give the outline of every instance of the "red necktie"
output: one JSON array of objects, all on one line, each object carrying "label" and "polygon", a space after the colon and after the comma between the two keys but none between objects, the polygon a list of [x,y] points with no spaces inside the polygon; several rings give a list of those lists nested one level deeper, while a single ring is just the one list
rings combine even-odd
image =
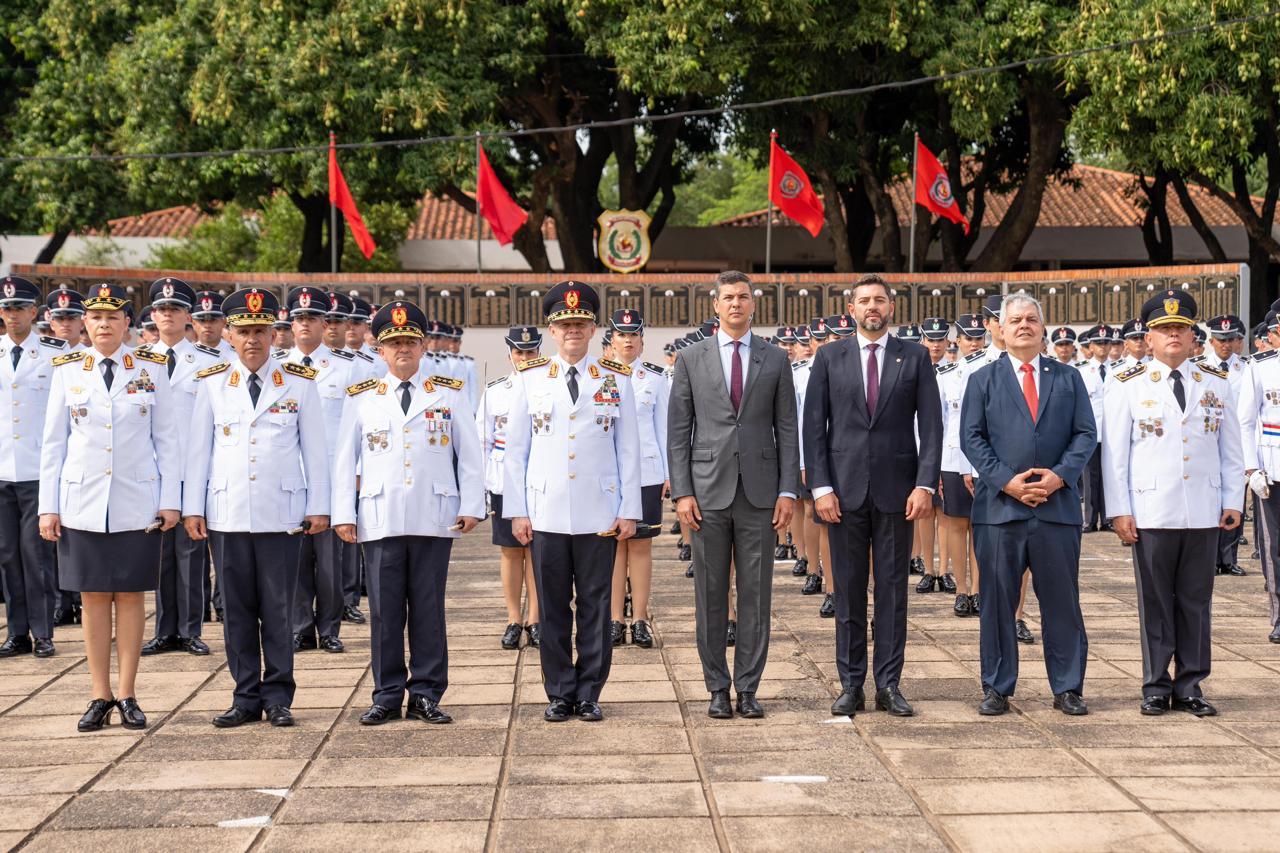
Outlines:
[{"label": "red necktie", "polygon": [[743,382],[742,365],[740,357],[741,341],[733,341],[734,350],[732,360],[730,384],[730,399],[736,413],[739,409],[743,390]]},{"label": "red necktie", "polygon": [[1022,385],[1023,394],[1028,406],[1033,424],[1036,420],[1038,411],[1038,394],[1035,383],[1033,366],[1029,364],[1024,364],[1019,368],[1023,374]]}]

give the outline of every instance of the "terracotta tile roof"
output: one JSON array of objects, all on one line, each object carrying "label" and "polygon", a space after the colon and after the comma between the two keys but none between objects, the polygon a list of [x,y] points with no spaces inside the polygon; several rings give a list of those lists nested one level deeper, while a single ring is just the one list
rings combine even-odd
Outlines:
[{"label": "terracotta tile roof", "polygon": [[211,217],[206,213],[193,205],[173,207],[109,221],[107,228],[102,231],[93,230],[87,233],[91,236],[99,236],[105,232],[114,237],[159,237],[186,238],[195,227]]},{"label": "terracotta tile roof", "polygon": [[[1037,227],[1138,227],[1144,214],[1137,202],[1145,197],[1136,188],[1133,174],[1077,163],[1063,180],[1052,179],[1046,188]],[[1241,224],[1228,206],[1200,187],[1188,185],[1188,192],[1209,226],[1237,227]],[[988,193],[983,225],[988,228],[996,226],[1007,211],[1013,197],[1013,193],[998,195]],[[910,224],[911,185],[902,179],[891,186],[891,192],[900,223],[904,227]],[[766,210],[762,209],[726,219],[715,225],[733,227],[759,227],[765,224]],[[1167,205],[1171,226],[1190,226],[1189,221],[1174,192],[1170,188]],[[786,216],[775,210],[774,226],[799,227]]]}]

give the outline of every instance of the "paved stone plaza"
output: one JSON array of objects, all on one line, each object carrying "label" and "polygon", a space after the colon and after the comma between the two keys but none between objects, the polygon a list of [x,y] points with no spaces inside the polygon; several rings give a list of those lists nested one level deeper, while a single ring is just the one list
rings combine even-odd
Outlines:
[{"label": "paved stone plaza", "polygon": [[[199,658],[177,653],[143,659],[139,700],[152,721],[145,733],[126,732],[117,722],[99,734],[77,735],[74,726],[89,697],[79,628],[59,630],[57,658],[0,660],[0,848],[32,850],[224,851],[243,850],[856,850],[1277,850],[1280,841],[1280,646],[1268,644],[1265,596],[1256,561],[1245,578],[1219,578],[1215,603],[1213,673],[1205,692],[1223,713],[1217,719],[1138,715],[1140,660],[1133,577],[1127,553],[1110,534],[1086,535],[1080,585],[1092,652],[1085,690],[1092,714],[1070,719],[1052,710],[1038,645],[1023,648],[1023,680],[1011,714],[999,719],[978,718],[978,620],[952,617],[950,595],[911,595],[904,693],[918,712],[907,721],[872,712],[833,721],[827,708],[838,693],[831,622],[818,618],[819,597],[803,597],[785,562],[775,575],[772,656],[759,694],[768,715],[762,721],[710,721],[693,636],[693,591],[680,563],[665,559],[656,564],[654,618],[658,648],[616,650],[601,723],[545,724],[537,650],[502,651],[497,643],[505,621],[487,525],[457,544],[449,587],[450,689],[442,702],[458,722],[437,728],[406,720],[368,729],[355,722],[370,700],[368,627],[344,625],[345,655],[307,652],[298,657],[297,728],[277,731],[264,723],[222,733],[208,722],[231,701],[219,626],[206,626],[213,656]],[[664,534],[655,548],[663,559],[674,555],[674,538]],[[1034,604],[1027,620],[1039,637]]]}]

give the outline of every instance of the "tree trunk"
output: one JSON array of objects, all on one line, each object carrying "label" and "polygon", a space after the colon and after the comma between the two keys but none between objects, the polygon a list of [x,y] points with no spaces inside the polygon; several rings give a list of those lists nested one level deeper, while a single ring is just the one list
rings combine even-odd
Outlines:
[{"label": "tree trunk", "polygon": [[1246,327],[1250,327],[1263,319],[1276,297],[1269,280],[1270,262],[1273,254],[1259,242],[1249,237],[1250,303],[1250,317],[1243,318]]},{"label": "tree trunk", "polygon": [[819,167],[815,171],[823,191],[824,215],[828,234],[833,249],[835,262],[835,272],[846,273],[855,271],[846,223],[840,201],[840,194],[835,180],[826,168]]},{"label": "tree trunk", "polygon": [[865,269],[867,264],[867,257],[874,240],[876,223],[875,210],[868,198],[865,186],[859,181],[839,188],[840,197],[845,215],[846,241],[849,247],[851,267],[854,271]]},{"label": "tree trunk", "polygon": [[551,272],[551,268],[542,231],[547,213],[547,198],[549,191],[549,178],[546,168],[538,168],[533,177],[529,207],[529,217],[524,224],[513,236],[513,245],[519,251],[529,264],[532,271],[539,273]]},{"label": "tree trunk", "polygon": [[1193,227],[1204,243],[1213,261],[1222,263],[1227,261],[1227,256],[1219,240],[1205,220],[1188,191],[1183,176],[1174,171],[1171,175],[1171,182],[1178,197],[1181,206]]},{"label": "tree trunk", "polygon": [[1168,172],[1161,167],[1157,167],[1152,182],[1148,185],[1145,176],[1139,175],[1136,179],[1137,186],[1146,197],[1146,207],[1140,228],[1148,255],[1149,261],[1154,265],[1166,265],[1173,261],[1173,240],[1169,222],[1167,207],[1167,191],[1169,180]]},{"label": "tree trunk", "polygon": [[59,230],[50,235],[49,239],[34,259],[34,264],[52,264],[69,236],[70,230]]},{"label": "tree trunk", "polygon": [[326,194],[317,194],[303,196],[296,192],[290,192],[290,199],[303,215],[304,221],[298,268],[298,272],[329,272],[331,267],[331,261],[328,241],[324,238],[328,229],[329,211],[329,202]]},{"label": "tree trunk", "polygon": [[881,254],[885,270],[891,272],[902,271],[904,264],[901,229],[891,195],[878,176],[878,171],[872,157],[874,152],[870,150],[874,143],[865,143],[859,153],[859,167],[866,190],[875,209],[877,221],[881,234]]}]

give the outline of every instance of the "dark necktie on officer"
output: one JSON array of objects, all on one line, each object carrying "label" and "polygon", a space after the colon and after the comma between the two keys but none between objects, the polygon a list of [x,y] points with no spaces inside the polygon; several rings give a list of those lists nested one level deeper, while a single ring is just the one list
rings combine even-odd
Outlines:
[{"label": "dark necktie on officer", "polygon": [[302,362],[304,366],[311,367],[312,365],[312,358],[308,355],[303,355]]},{"label": "dark necktie on officer", "polygon": [[11,354],[12,363],[15,370],[15,372],[18,367],[22,352],[22,348],[15,346]]},{"label": "dark necktie on officer", "polygon": [[110,390],[112,386],[114,378],[114,360],[107,358],[102,361],[104,382],[107,389]]},{"label": "dark necktie on officer", "polygon": [[1222,360],[1219,365],[1219,369],[1225,372],[1229,371],[1229,362],[1226,360]]},{"label": "dark necktie on officer", "polygon": [[1179,370],[1175,369],[1170,374],[1173,384],[1173,392],[1181,410],[1185,411],[1186,407],[1185,392],[1182,380],[1182,376]]},{"label": "dark necktie on officer", "polygon": [[400,403],[402,410],[406,415],[411,403],[412,387],[410,381],[404,381],[398,386],[401,393]]},{"label": "dark necktie on officer", "polygon": [[258,401],[261,388],[261,382],[256,373],[251,373],[248,379],[247,385],[252,404],[255,408]]},{"label": "dark necktie on officer", "polygon": [[167,351],[166,362],[167,375],[171,378],[176,366],[177,362],[175,350],[171,348]]},{"label": "dark necktie on officer", "polygon": [[1105,363],[1100,363],[1099,368],[1099,372],[1101,379],[1105,381],[1106,375],[1106,367]]},{"label": "dark necktie on officer", "polygon": [[579,391],[577,379],[578,372],[574,366],[570,366],[567,372],[567,384],[572,402],[576,404],[578,397]]}]

